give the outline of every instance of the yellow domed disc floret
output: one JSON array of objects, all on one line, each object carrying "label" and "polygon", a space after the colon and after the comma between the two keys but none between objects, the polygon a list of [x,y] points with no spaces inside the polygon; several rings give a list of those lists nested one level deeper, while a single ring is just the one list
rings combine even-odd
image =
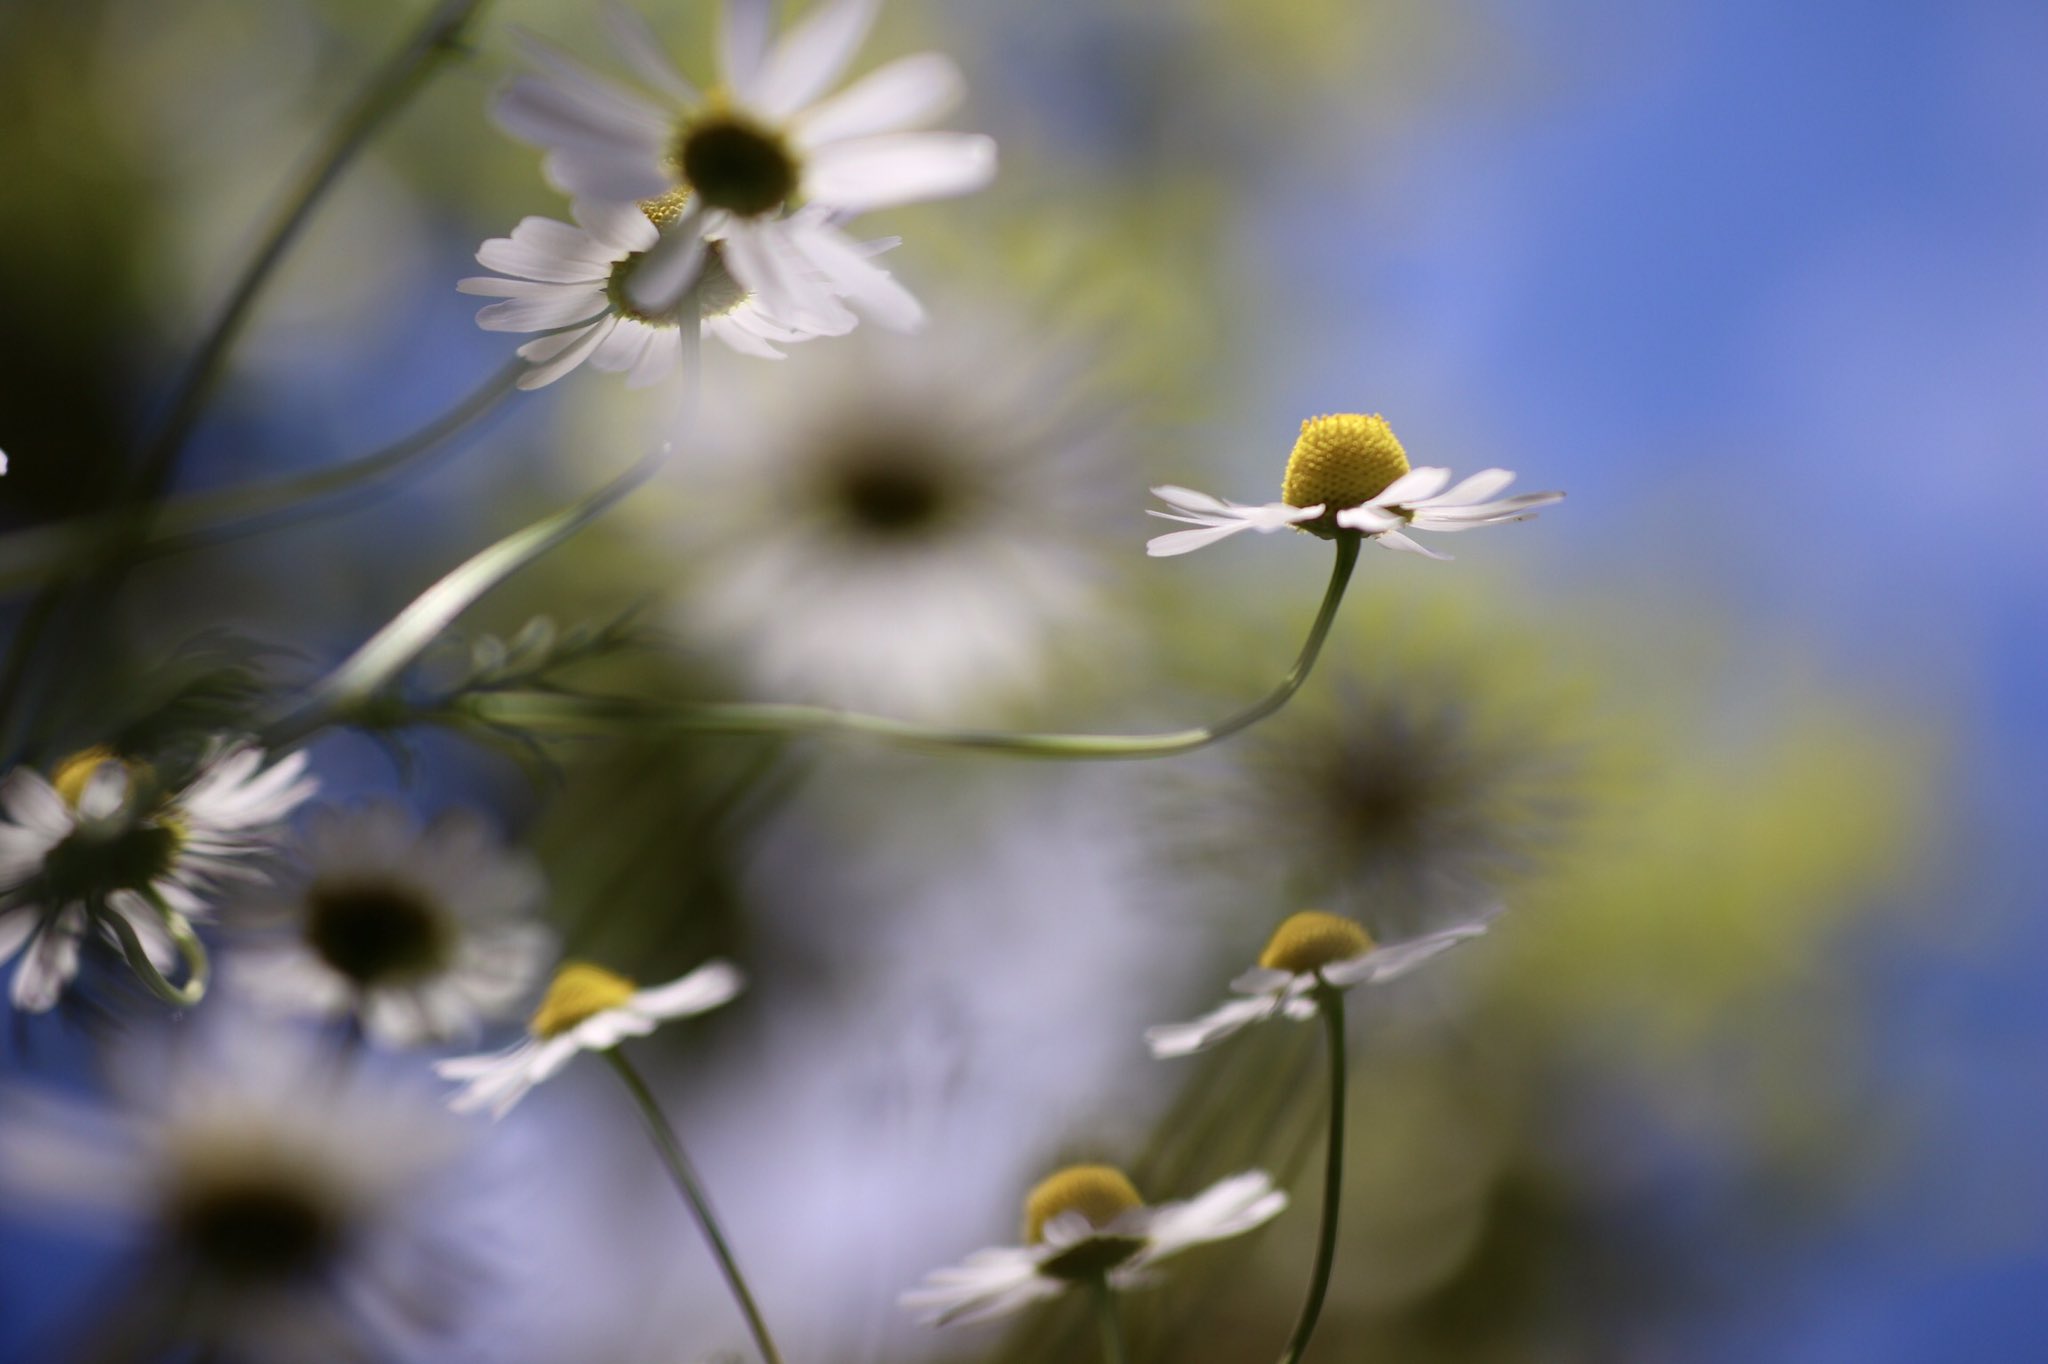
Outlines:
[{"label": "yellow domed disc floret", "polygon": [[559,968],[529,1026],[533,1035],[545,1039],[552,1038],[571,1029],[598,1014],[626,1003],[637,990],[634,982],[623,976],[589,963],[569,962]]},{"label": "yellow domed disc floret", "polygon": [[1287,463],[1282,486],[1282,500],[1293,507],[1323,506],[1328,514],[1365,503],[1410,470],[1405,451],[1384,419],[1378,414],[1332,414],[1305,420]]},{"label": "yellow domed disc floret", "polygon": [[1331,964],[1359,956],[1371,951],[1374,945],[1368,933],[1355,922],[1323,911],[1309,910],[1292,915],[1279,926],[1259,958],[1259,965],[1264,968],[1298,974],[1313,972]]},{"label": "yellow domed disc floret", "polygon": [[[1079,1165],[1061,1169],[1035,1186],[1025,1200],[1025,1234],[1028,1244],[1043,1243],[1046,1224],[1066,1213],[1078,1213],[1099,1231],[1124,1214],[1143,1205],[1141,1197],[1129,1178],[1121,1170],[1109,1165]],[[1142,1236],[1093,1236],[1044,1261],[1038,1272],[1062,1279],[1090,1280],[1134,1256],[1145,1244]]]}]

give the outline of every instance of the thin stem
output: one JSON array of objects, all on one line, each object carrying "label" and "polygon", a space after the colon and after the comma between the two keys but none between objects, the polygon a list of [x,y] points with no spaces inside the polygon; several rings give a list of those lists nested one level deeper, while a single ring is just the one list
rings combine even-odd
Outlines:
[{"label": "thin stem", "polygon": [[1330,1115],[1319,1238],[1308,1293],[1280,1364],[1298,1364],[1315,1329],[1325,1298],[1335,1253],[1344,1153],[1345,1094],[1347,1070],[1342,991],[1323,983],[1313,992],[1317,1008],[1325,1023],[1330,1072]]},{"label": "thin stem", "polygon": [[206,993],[209,977],[209,963],[205,949],[181,915],[164,913],[164,926],[186,967],[186,982],[181,988],[167,980],[150,959],[133,926],[123,914],[107,908],[97,916],[112,929],[130,967],[150,990],[167,1003],[183,1008],[198,1003]]},{"label": "thin stem", "polygon": [[1096,1276],[1091,1286],[1101,1337],[1105,1364],[1127,1364],[1127,1357],[1116,1300],[1115,1290],[1110,1286],[1106,1273]]},{"label": "thin stem", "polygon": [[1205,726],[1153,734],[1024,733],[932,727],[883,716],[811,706],[775,704],[717,704],[683,707],[646,703],[630,698],[605,698],[534,693],[478,693],[459,698],[454,705],[461,716],[484,723],[539,732],[586,733],[616,730],[639,733],[650,727],[675,732],[735,734],[854,733],[920,747],[972,750],[1046,759],[1112,760],[1169,756],[1196,750],[1236,733],[1279,710],[1297,692],[1313,668],[1332,625],[1357,560],[1361,537],[1346,534],[1336,541],[1336,559],[1319,611],[1292,666],[1274,689],[1258,701],[1219,722]]},{"label": "thin stem", "polygon": [[781,1364],[781,1359],[754,1299],[712,1211],[710,1204],[673,1128],[652,1092],[619,1048],[604,1052],[640,1108],[656,1147],[724,1275],[759,1350],[767,1364]]}]

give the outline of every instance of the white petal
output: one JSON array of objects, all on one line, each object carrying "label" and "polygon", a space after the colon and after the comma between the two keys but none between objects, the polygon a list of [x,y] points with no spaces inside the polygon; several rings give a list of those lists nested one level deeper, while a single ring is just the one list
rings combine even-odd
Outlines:
[{"label": "white petal", "polygon": [[1514,481],[1515,473],[1504,469],[1488,468],[1468,477],[1430,501],[1435,507],[1456,506],[1468,506],[1486,501],[1502,491]]},{"label": "white petal", "polygon": [[802,189],[806,196],[835,210],[851,213],[973,192],[988,184],[996,172],[996,146],[990,138],[974,134],[934,132],[909,132],[854,139],[819,148],[806,167]]},{"label": "white petal", "polygon": [[523,390],[538,389],[554,382],[579,366],[610,332],[616,319],[606,317],[580,333],[566,333],[529,343],[518,350],[522,356],[535,363],[535,367],[519,378],[517,386]]},{"label": "white petal", "polygon": [[521,141],[553,150],[658,146],[673,134],[674,117],[659,107],[598,76],[548,44],[526,35],[521,45],[525,55],[547,73],[543,75],[523,74],[514,77],[492,110],[499,125]]},{"label": "white petal", "polygon": [[31,939],[18,961],[10,990],[10,1000],[17,1010],[24,1013],[46,1012],[54,1006],[65,987],[76,976],[85,918],[82,908],[74,905],[68,907]]},{"label": "white petal", "polygon": [[476,315],[477,325],[485,330],[517,332],[549,331],[591,319],[609,307],[605,293],[580,285],[548,286],[556,292],[540,297],[513,298],[481,308]]},{"label": "white petal", "polygon": [[691,106],[701,103],[701,94],[675,67],[642,16],[619,0],[607,0],[604,10],[605,25],[616,49],[640,78],[680,105]]},{"label": "white petal", "polygon": [[1368,535],[1377,535],[1396,530],[1406,523],[1400,514],[1365,505],[1339,510],[1335,515],[1336,523],[1342,527],[1359,531]]},{"label": "white petal", "polygon": [[652,329],[654,335],[640,361],[628,376],[627,387],[636,389],[651,386],[670,376],[681,366],[683,358],[683,335],[680,327]]},{"label": "white petal", "polygon": [[916,298],[841,232],[821,220],[791,220],[786,235],[799,252],[851,302],[881,325],[903,333],[921,326],[925,315]]},{"label": "white petal", "polygon": [[902,1306],[919,1314],[929,1324],[967,1323],[1004,1315],[1038,1300],[1059,1295],[1066,1285],[1038,1272],[1040,1258],[1025,1247],[999,1247],[977,1251],[960,1265],[930,1272],[921,1288],[902,1293],[898,1301]]},{"label": "white petal", "polygon": [[771,19],[768,0],[726,0],[718,45],[719,70],[726,89],[743,104],[752,102],[767,50]]},{"label": "white petal", "polygon": [[0,966],[4,964],[16,954],[33,933],[40,919],[40,912],[34,907],[22,906],[0,912]]},{"label": "white petal", "polygon": [[1366,505],[1380,507],[1412,504],[1429,498],[1444,488],[1451,479],[1451,470],[1441,467],[1424,466],[1411,469],[1369,500]]},{"label": "white petal", "polygon": [[785,354],[769,342],[739,325],[732,315],[704,319],[703,329],[729,347],[737,352],[765,359],[785,359]]},{"label": "white petal", "polygon": [[1147,1029],[1145,1038],[1155,1057],[1168,1058],[1183,1056],[1205,1049],[1248,1026],[1271,1017],[1277,1011],[1278,999],[1269,996],[1260,998],[1233,1000],[1191,1022],[1157,1026]]},{"label": "white petal", "polygon": [[1460,943],[1481,935],[1487,930],[1487,923],[1483,920],[1450,927],[1401,943],[1381,947],[1360,956],[1325,968],[1322,974],[1331,984],[1343,987],[1365,983],[1383,983],[1398,978],[1435,956]]},{"label": "white petal", "polygon": [[654,1018],[665,1019],[698,1014],[720,1006],[737,996],[744,987],[744,975],[733,965],[723,960],[713,960],[670,983],[638,992],[631,998],[631,1008]]},{"label": "white petal", "polygon": [[555,152],[543,164],[549,182],[569,195],[605,201],[634,202],[663,195],[675,187],[674,180],[662,163],[660,149],[621,149],[592,153]]},{"label": "white petal", "polygon": [[1194,1245],[1242,1234],[1270,1220],[1287,1206],[1287,1194],[1274,1188],[1271,1178],[1262,1171],[1252,1171],[1224,1179],[1187,1202],[1163,1204],[1149,1210],[1147,1222],[1148,1245],[1141,1256],[1147,1264]]},{"label": "white petal", "polygon": [[872,24],[876,9],[875,0],[818,0],[804,19],[788,32],[768,59],[750,101],[770,119],[780,120],[796,112],[828,88],[845,71]]},{"label": "white petal", "polygon": [[1251,523],[1239,521],[1202,529],[1174,532],[1147,541],[1146,552],[1151,557],[1170,557],[1191,552],[1253,527]]},{"label": "white petal", "polygon": [[1170,505],[1182,510],[1214,514],[1222,514],[1232,512],[1236,505],[1206,493],[1176,485],[1159,485],[1149,491]]},{"label": "white petal", "polygon": [[797,147],[809,151],[831,142],[921,127],[946,114],[960,102],[966,87],[957,65],[938,53],[922,53],[904,57],[880,67],[840,93],[801,114],[792,133]]},{"label": "white petal", "polygon": [[705,243],[699,231],[699,219],[693,210],[663,232],[661,239],[637,264],[625,281],[625,292],[631,304],[645,314],[665,317],[674,313],[698,275],[705,255]]},{"label": "white petal", "polygon": [[512,237],[489,239],[480,246],[475,257],[487,269],[519,279],[557,284],[592,284],[606,280],[617,257],[604,255],[595,249],[567,250],[534,227],[548,225],[576,235],[593,248],[598,245],[576,229],[541,218],[524,219]]},{"label": "white petal", "polygon": [[1297,993],[1311,983],[1313,979],[1292,972],[1264,967],[1253,967],[1242,973],[1230,982],[1230,988],[1237,993],[1249,995],[1268,995]]},{"label": "white petal", "polygon": [[1413,553],[1432,559],[1443,561],[1451,560],[1452,556],[1428,549],[1401,532],[1389,531],[1373,537],[1373,542],[1387,548]]},{"label": "white petal", "polygon": [[611,265],[631,254],[648,250],[659,241],[660,231],[636,203],[619,203],[585,199],[572,203],[572,215],[603,249],[607,276]]}]

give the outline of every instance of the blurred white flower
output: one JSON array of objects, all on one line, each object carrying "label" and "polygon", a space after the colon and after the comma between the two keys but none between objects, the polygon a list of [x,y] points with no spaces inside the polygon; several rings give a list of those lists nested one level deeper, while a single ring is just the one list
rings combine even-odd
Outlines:
[{"label": "blurred white flower", "polygon": [[1149,1028],[1145,1037],[1156,1057],[1177,1057],[1203,1050],[1252,1024],[1283,1015],[1299,1021],[1316,1016],[1317,1008],[1313,993],[1324,986],[1339,989],[1392,981],[1446,950],[1485,931],[1484,919],[1429,933],[1402,943],[1378,947],[1360,925],[1339,916],[1312,910],[1294,914],[1280,925],[1259,958],[1258,966],[1235,979],[1230,988],[1247,998],[1232,1000],[1194,1021]]},{"label": "blurred white flower", "polygon": [[327,1016],[356,1015],[368,1036],[391,1047],[472,1038],[484,1020],[505,1017],[535,984],[552,951],[552,935],[534,920],[545,894],[545,881],[530,855],[501,844],[478,817],[461,811],[444,815],[423,830],[397,805],[375,804],[356,810],[322,810],[308,823],[301,865],[281,874],[276,887],[237,903],[237,917],[259,932],[228,962],[232,980],[255,1000],[274,1009]]},{"label": "blurred white flower", "polygon": [[23,766],[0,781],[0,964],[20,954],[8,997],[21,1012],[48,1011],[77,972],[82,940],[95,927],[118,948],[120,926],[129,928],[158,972],[169,972],[179,957],[170,930],[208,911],[207,899],[223,880],[261,878],[256,862],[275,848],[290,812],[314,793],[318,783],[304,775],[305,756],[295,753],[265,769],[261,749],[224,740],[211,745],[183,786],[166,790],[156,768],[96,746],[63,760],[49,779]]},{"label": "blurred white flower", "polygon": [[663,1021],[704,1013],[735,998],[745,983],[740,971],[725,961],[714,960],[667,984],[642,990],[625,977],[588,963],[566,962],[557,972],[522,1041],[504,1052],[437,1061],[434,1070],[443,1078],[464,1083],[449,1105],[459,1113],[487,1107],[495,1118],[503,1118],[526,1093],[561,1070],[580,1051],[606,1051],[627,1037],[648,1035]]},{"label": "blurred white flower", "polygon": [[1405,531],[1453,532],[1529,519],[1539,508],[1563,499],[1561,491],[1498,497],[1515,478],[1511,471],[1486,469],[1451,486],[1451,473],[1444,468],[1413,468],[1385,420],[1376,414],[1335,414],[1307,419],[1288,461],[1281,502],[1259,505],[1238,504],[1172,485],[1152,489],[1173,510],[1147,514],[1199,527],[1156,537],[1147,543],[1147,553],[1156,557],[1184,554],[1245,530],[1268,532],[1290,526],[1328,538],[1340,531],[1354,531],[1382,546],[1438,559],[1450,558],[1413,540]]},{"label": "blurred white flower", "polygon": [[1077,410],[1065,379],[1072,356],[1046,354],[977,322],[908,339],[869,335],[851,344],[792,355],[786,381],[707,395],[691,489],[656,531],[685,540],[689,568],[680,602],[682,625],[746,674],[751,690],[781,699],[875,709],[932,720],[978,716],[1038,689],[1056,646],[1077,639],[1099,621],[1098,588],[1109,570],[1101,489],[1115,452],[1098,415]]},{"label": "blurred white flower", "polygon": [[88,1109],[72,1100],[15,1091],[0,1123],[0,1183],[10,1207],[42,1212],[71,1232],[109,1235],[139,1250],[137,1277],[97,1313],[76,1358],[150,1358],[178,1344],[269,1364],[304,1364],[419,1356],[408,1336],[437,1330],[453,1315],[457,1270],[421,1202],[458,1149],[460,1131],[418,1093],[388,1089],[306,1046],[298,1035],[241,1021],[232,1031],[185,1037],[169,1057],[124,1055],[116,1110]]},{"label": "blurred white flower", "polygon": [[[898,59],[830,98],[821,98],[846,69],[872,23],[877,0],[823,0],[772,47],[769,0],[726,0],[719,52],[720,85],[704,94],[676,70],[642,20],[619,4],[606,10],[615,46],[652,95],[618,86],[536,39],[525,45],[539,72],[516,77],[496,108],[498,122],[514,136],[545,149],[551,182],[573,195],[624,204],[687,193],[662,244],[630,279],[630,302],[646,312],[666,312],[697,275],[709,241],[720,243],[724,267],[782,324],[804,330],[829,330],[843,296],[883,325],[907,329],[922,317],[916,301],[836,226],[838,219],[867,210],[966,193],[988,184],[995,169],[994,145],[986,136],[919,130],[958,104],[964,83],[951,61],[931,52]],[[813,211],[785,215],[797,203]]]},{"label": "blurred white flower", "polygon": [[1264,1224],[1285,1208],[1288,1200],[1264,1172],[1252,1171],[1226,1178],[1189,1201],[1147,1206],[1122,1171],[1103,1164],[1064,1168],[1034,1187],[1025,1202],[1025,1246],[980,1249],[960,1265],[930,1272],[923,1287],[901,1294],[900,1303],[932,1324],[975,1321],[1003,1315],[1105,1275],[1119,1290],[1146,1285],[1149,1267],[1192,1246],[1238,1235]]},{"label": "blurred white flower", "polygon": [[[626,284],[659,239],[661,226],[679,211],[658,201],[636,206],[579,201],[571,207],[577,226],[535,216],[522,220],[509,237],[487,240],[476,254],[479,262],[501,275],[466,278],[457,285],[462,292],[505,299],[479,310],[477,323],[488,330],[549,333],[520,347],[518,353],[534,365],[518,382],[523,389],[542,388],[586,362],[598,370],[627,372],[629,388],[651,385],[681,369],[696,343],[683,329],[682,308],[694,301],[700,331],[745,354],[779,360],[777,345],[850,331],[857,321],[850,311],[821,316],[804,329],[784,325],[764,312],[757,297],[734,278],[716,241],[709,244],[694,289],[665,310],[643,310],[628,300]],[[868,256],[891,243],[858,243]]]}]

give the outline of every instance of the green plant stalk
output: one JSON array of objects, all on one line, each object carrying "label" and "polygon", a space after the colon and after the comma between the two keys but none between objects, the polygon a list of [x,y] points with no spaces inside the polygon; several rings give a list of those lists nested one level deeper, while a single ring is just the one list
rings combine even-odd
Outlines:
[{"label": "green plant stalk", "polygon": [[182,916],[165,910],[159,903],[156,908],[186,967],[187,979],[183,986],[174,985],[161,974],[149,957],[133,927],[123,914],[107,909],[93,916],[112,929],[129,966],[150,990],[165,1002],[177,1007],[188,1007],[199,1002],[207,991],[210,971],[208,957],[204,947]]},{"label": "green plant stalk", "polygon": [[632,699],[517,692],[479,693],[456,698],[456,717],[536,733],[582,734],[655,730],[692,733],[747,734],[839,733],[861,735],[919,747],[970,750],[1033,758],[1069,760],[1116,760],[1171,756],[1199,749],[1248,728],[1283,707],[1307,679],[1326,640],[1356,564],[1362,537],[1350,533],[1336,539],[1336,560],[1319,611],[1292,666],[1272,691],[1255,703],[1215,724],[1154,734],[1089,734],[1012,732],[934,727],[883,716],[804,705],[753,703],[677,706],[648,703]]},{"label": "green plant stalk", "polygon": [[715,1217],[708,1200],[674,1130],[649,1087],[616,1045],[604,1053],[626,1086],[641,1111],[660,1156],[719,1265],[766,1364],[783,1364],[752,1294]]},{"label": "green plant stalk", "polygon": [[1128,1357],[1123,1337],[1116,1300],[1116,1294],[1105,1273],[1097,1275],[1091,1286],[1096,1316],[1099,1324],[1105,1364],[1127,1364]]},{"label": "green plant stalk", "polygon": [[1325,1022],[1330,1074],[1330,1114],[1319,1237],[1308,1292],[1293,1332],[1280,1364],[1299,1364],[1317,1324],[1325,1299],[1335,1253],[1343,1167],[1347,1069],[1343,998],[1340,990],[1323,983],[1313,992],[1318,1012]]}]

